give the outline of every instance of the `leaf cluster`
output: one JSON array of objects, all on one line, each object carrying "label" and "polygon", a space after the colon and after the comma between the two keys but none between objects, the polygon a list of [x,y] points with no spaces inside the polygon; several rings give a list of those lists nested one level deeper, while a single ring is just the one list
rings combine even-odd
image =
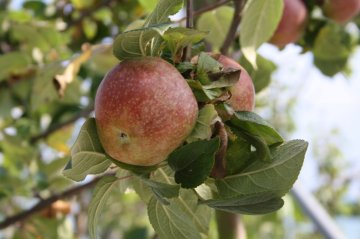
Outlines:
[{"label": "leaf cluster", "polygon": [[[129,165],[111,158],[103,149],[97,135],[95,118],[88,119],[83,126],[71,152],[72,156],[63,174],[74,181],[81,181],[89,174],[105,173],[115,169],[127,171],[126,186],[132,187],[147,205],[149,218],[155,230],[161,238],[200,238],[207,233],[210,215],[212,209],[245,214],[263,214],[275,211],[282,207],[283,203],[282,197],[290,190],[300,171],[308,144],[300,139],[286,142],[272,126],[255,113],[249,112],[234,112],[226,102],[229,97],[229,88],[239,80],[241,71],[237,69],[225,69],[217,60],[218,55],[201,53],[189,62],[180,62],[184,48],[200,41],[206,36],[204,32],[176,27],[171,27],[168,16],[178,11],[182,1],[161,0],[139,29],[124,32],[117,37],[114,44],[114,55],[121,60],[146,56],[165,56],[168,51],[170,56],[169,60],[178,67],[179,71],[185,76],[200,105],[200,111],[196,125],[184,144],[171,153],[165,162],[149,167]],[[122,183],[124,174],[112,176],[104,176],[95,190],[89,211],[92,215],[89,222],[91,237],[96,237],[96,221],[114,183]],[[215,126],[217,122],[222,122],[227,140],[225,155],[221,153],[225,137],[220,135]],[[213,177],[218,169],[214,166],[220,162],[224,167],[225,173],[224,177]],[[260,57],[259,64],[269,65],[266,75],[275,68]],[[262,89],[266,83],[258,85],[258,90]]]}]

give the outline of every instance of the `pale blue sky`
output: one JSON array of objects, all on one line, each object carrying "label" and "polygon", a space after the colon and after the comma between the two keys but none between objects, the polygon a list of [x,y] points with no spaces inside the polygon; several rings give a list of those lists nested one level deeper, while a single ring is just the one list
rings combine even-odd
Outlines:
[{"label": "pale blue sky", "polygon": [[[265,45],[258,50],[264,56],[272,60],[280,66],[277,71],[273,76],[274,80],[279,82],[288,86],[287,92],[284,92],[285,95],[298,94],[298,99],[295,107],[293,116],[296,122],[297,129],[291,138],[301,138],[309,141],[310,145],[309,152],[311,152],[314,138],[329,137],[329,132],[334,129],[339,129],[338,137],[330,140],[337,144],[343,152],[344,158],[350,165],[349,171],[344,172],[344,176],[352,174],[357,178],[357,183],[352,186],[351,191],[351,199],[360,198],[359,184],[360,166],[360,143],[359,139],[360,131],[360,49],[359,47],[350,60],[350,65],[353,70],[352,76],[347,77],[342,74],[338,74],[332,78],[326,77],[312,64],[312,53],[300,54],[301,48],[290,45],[281,51],[269,45]],[[318,182],[314,160],[308,152],[302,171],[299,178],[308,188],[312,189],[316,187]]]}]

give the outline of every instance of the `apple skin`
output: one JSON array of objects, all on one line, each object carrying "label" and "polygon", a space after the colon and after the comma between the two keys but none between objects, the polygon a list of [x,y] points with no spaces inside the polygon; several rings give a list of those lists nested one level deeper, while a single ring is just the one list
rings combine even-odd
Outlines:
[{"label": "apple skin", "polygon": [[284,7],[283,14],[280,21],[278,26],[269,42],[279,47],[283,47],[290,43],[296,42],[301,36],[306,24],[307,18],[307,10],[305,4],[300,0],[284,0]]},{"label": "apple skin", "polygon": [[327,16],[336,22],[340,24],[346,23],[358,14],[360,13],[360,0],[326,0],[324,5],[323,7],[325,15]]},{"label": "apple skin", "polygon": [[217,59],[219,63],[223,65],[224,69],[232,68],[241,70],[240,77],[239,81],[234,85],[230,88],[231,98],[226,102],[236,111],[253,111],[255,104],[255,91],[252,79],[248,73],[239,63],[228,57],[221,54]]},{"label": "apple skin", "polygon": [[175,67],[160,58],[152,57],[144,57],[139,59],[125,60],[113,68],[105,77],[98,88],[95,100],[95,117],[99,138],[106,153],[116,160],[129,164],[141,166],[150,166],[155,165],[166,159],[171,152],[183,143],[192,130],[197,120],[198,110],[197,102],[190,88],[185,80]]}]

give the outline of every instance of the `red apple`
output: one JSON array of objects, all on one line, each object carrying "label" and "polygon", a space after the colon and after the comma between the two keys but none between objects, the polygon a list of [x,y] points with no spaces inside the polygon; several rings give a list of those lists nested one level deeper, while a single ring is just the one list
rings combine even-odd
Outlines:
[{"label": "red apple", "polygon": [[252,79],[246,70],[237,62],[230,58],[223,55],[220,55],[217,59],[219,63],[221,63],[225,69],[230,68],[237,69],[241,69],[240,77],[239,81],[234,85],[230,89],[231,94],[231,98],[226,102],[236,111],[253,111],[255,104],[255,91]]},{"label": "red apple", "polygon": [[360,0],[326,0],[326,1],[323,8],[324,10],[325,15],[332,19],[338,23],[342,24],[347,22],[358,14],[360,13]]},{"label": "red apple", "polygon": [[269,42],[279,47],[283,47],[290,43],[296,42],[301,36],[306,23],[307,17],[307,10],[305,4],[300,0],[284,0],[284,7],[283,14],[281,18],[280,22],[275,32]]},{"label": "red apple", "polygon": [[190,88],[185,80],[175,67],[160,58],[150,57],[123,61],[110,71],[105,77],[98,88],[95,100],[95,116],[98,134],[105,151],[113,158],[122,162],[134,165],[149,166],[157,164],[165,159],[175,149],[182,144],[193,128],[197,120],[198,110],[197,102]]}]

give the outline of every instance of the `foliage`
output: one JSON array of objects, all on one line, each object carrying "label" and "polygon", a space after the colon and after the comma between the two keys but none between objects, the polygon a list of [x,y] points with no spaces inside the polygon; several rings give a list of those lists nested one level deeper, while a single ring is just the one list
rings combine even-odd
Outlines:
[{"label": "foliage", "polygon": [[[108,238],[107,229],[116,230],[126,238],[142,238],[154,233],[144,221],[133,215],[148,213],[150,223],[160,237],[204,238],[208,233],[213,209],[252,214],[267,213],[279,209],[283,204],[282,197],[289,191],[301,168],[307,144],[299,140],[285,142],[278,132],[278,127],[272,126],[258,114],[249,112],[237,112],[224,123],[229,137],[228,151],[225,157],[228,162],[226,170],[228,176],[222,179],[214,179],[211,172],[222,142],[214,133],[215,124],[227,113],[228,105],[224,103],[228,89],[238,81],[240,71],[226,71],[208,54],[201,53],[197,61],[183,61],[183,49],[191,45],[192,54],[197,55],[205,49],[219,50],[231,25],[233,9],[231,3],[201,14],[196,20],[196,29],[186,29],[168,18],[183,7],[183,0],[136,1],[94,0],[73,0],[69,1],[21,1],[21,7],[18,1],[0,1],[0,219],[30,207],[37,200],[67,189],[72,183],[68,178],[77,181],[88,180],[87,174],[105,174],[92,193],[86,192],[78,197],[79,212],[64,213],[58,212],[50,218],[40,213],[21,224],[21,230],[8,231],[9,238],[71,238],[74,234],[69,219],[88,215],[89,234],[93,237]],[[96,90],[104,74],[121,60],[146,55],[162,56],[176,66],[186,78],[201,106],[196,126],[184,145],[173,152],[165,163],[149,168],[122,164],[109,157],[104,151],[97,137],[96,126],[93,118],[87,119],[78,133],[80,118],[87,117],[92,110]],[[241,63],[252,76],[257,93],[266,89],[276,68],[272,62],[257,54],[256,49],[268,41],[278,24],[283,7],[282,1],[248,0],[243,11],[243,18],[235,40],[231,46],[231,52],[242,52]],[[296,44],[314,54],[314,63],[324,74],[332,76],[340,72],[348,73],[347,62],[359,41],[351,26],[358,32],[360,27],[358,19],[347,26],[339,25],[322,15],[310,14],[304,35]],[[195,11],[215,2],[202,0],[195,3]],[[145,206],[127,192],[134,190],[144,202]],[[120,215],[135,222],[133,227],[120,219]],[[312,3],[307,10],[315,12],[321,9]],[[132,206],[128,211],[122,203]],[[112,205],[108,211],[106,202]],[[103,230],[98,233],[98,224]]]}]

